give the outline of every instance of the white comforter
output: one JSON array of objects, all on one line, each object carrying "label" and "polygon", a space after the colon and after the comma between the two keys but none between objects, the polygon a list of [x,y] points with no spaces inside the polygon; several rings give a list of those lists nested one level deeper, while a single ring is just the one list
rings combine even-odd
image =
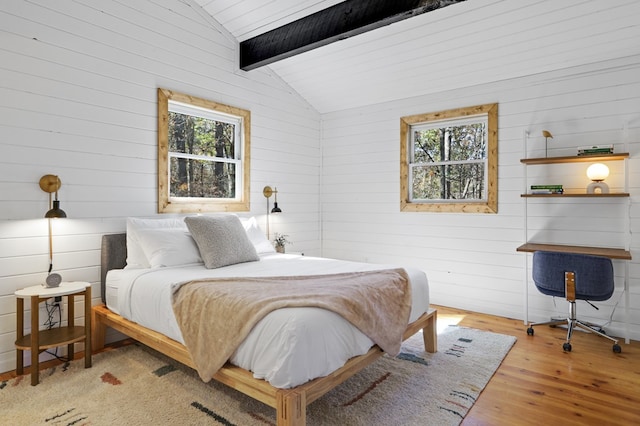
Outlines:
[{"label": "white comforter", "polygon": [[[337,314],[318,308],[282,308],[271,313],[258,323],[231,358],[230,362],[252,372],[256,378],[265,379],[275,387],[288,388],[297,386],[315,378],[325,376],[339,368],[351,357],[366,353],[373,344],[369,338]],[[183,343],[182,337],[172,309],[171,296],[174,286],[184,282],[209,277],[289,276],[326,274],[391,268],[395,265],[377,265],[295,255],[270,254],[261,256],[261,261],[243,263],[216,269],[206,269],[203,265],[169,268],[113,270],[108,273],[106,282],[107,306],[113,311],[128,319]],[[412,308],[410,321],[416,320],[429,306],[428,285],[426,275],[417,269],[405,268],[410,277],[412,289]]]}]

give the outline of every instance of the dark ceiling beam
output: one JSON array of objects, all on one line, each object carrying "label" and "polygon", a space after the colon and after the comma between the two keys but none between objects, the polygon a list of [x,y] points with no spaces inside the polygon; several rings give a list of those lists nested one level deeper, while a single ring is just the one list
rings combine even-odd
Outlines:
[{"label": "dark ceiling beam", "polygon": [[247,71],[350,37],[453,4],[461,2],[466,0],[348,0],[260,35],[244,41],[240,43],[240,69]]}]

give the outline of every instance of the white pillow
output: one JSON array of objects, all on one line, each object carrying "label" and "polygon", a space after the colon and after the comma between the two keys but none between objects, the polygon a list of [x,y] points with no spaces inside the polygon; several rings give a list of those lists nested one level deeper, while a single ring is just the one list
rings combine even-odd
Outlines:
[{"label": "white pillow", "polygon": [[215,215],[213,216],[197,216],[184,218],[187,226],[198,247],[205,265],[208,269],[212,269],[234,264],[260,260],[256,251],[238,217],[234,215]]},{"label": "white pillow", "polygon": [[135,218],[131,217],[127,219],[126,228],[127,260],[125,269],[133,269],[150,268],[150,263],[139,241],[137,231],[147,229],[158,229],[177,228],[187,230],[183,218],[167,218],[157,219]]},{"label": "white pillow", "polygon": [[255,217],[245,218],[240,217],[240,219],[249,239],[255,248],[258,254],[275,253],[275,248],[267,238],[258,225]]},{"label": "white pillow", "polygon": [[139,242],[152,269],[153,268],[200,264],[204,263],[194,240],[187,229],[173,228],[161,229],[145,229],[136,231]]}]

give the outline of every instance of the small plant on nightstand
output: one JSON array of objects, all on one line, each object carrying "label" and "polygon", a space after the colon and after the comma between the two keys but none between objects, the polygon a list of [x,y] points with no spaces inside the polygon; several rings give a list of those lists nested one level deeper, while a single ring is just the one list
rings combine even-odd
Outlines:
[{"label": "small plant on nightstand", "polygon": [[280,253],[284,253],[285,251],[285,245],[287,244],[291,244],[291,242],[287,239],[289,235],[287,235],[276,233],[275,236],[274,240],[274,244],[276,251]]}]

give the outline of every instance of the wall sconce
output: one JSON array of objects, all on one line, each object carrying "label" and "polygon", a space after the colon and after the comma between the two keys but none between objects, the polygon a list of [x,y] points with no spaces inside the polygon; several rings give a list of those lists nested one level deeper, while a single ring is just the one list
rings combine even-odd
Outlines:
[{"label": "wall sconce", "polygon": [[609,175],[609,168],[605,164],[599,163],[595,163],[588,167],[586,174],[592,181],[587,187],[587,194],[594,194],[598,192],[602,194],[606,194],[609,193],[609,187],[604,181]]},{"label": "wall sconce", "polygon": [[548,131],[543,129],[542,134],[545,138],[545,157],[547,157],[547,143],[549,138],[553,138],[552,134]]},{"label": "wall sconce", "polygon": [[[267,239],[270,239],[269,220],[269,213],[280,213],[283,211],[278,207],[277,196],[277,192],[278,194],[277,188],[273,188],[273,189],[269,186],[265,186],[263,189],[263,194],[267,200],[267,216],[266,220],[267,228]],[[274,207],[270,211],[269,206],[269,198],[273,195],[275,195]]]},{"label": "wall sconce", "polygon": [[[51,219],[67,217],[66,213],[60,208],[60,202],[58,199],[58,191],[61,186],[61,181],[57,175],[45,175],[40,179],[39,184],[40,188],[45,192],[49,193],[49,210],[46,212],[45,217],[48,221],[49,258],[50,262],[48,273],[44,286],[47,287],[58,287],[62,280],[60,275],[56,273],[52,273],[53,263],[52,232],[52,228]],[[52,193],[55,193],[55,198],[52,197]]]}]

